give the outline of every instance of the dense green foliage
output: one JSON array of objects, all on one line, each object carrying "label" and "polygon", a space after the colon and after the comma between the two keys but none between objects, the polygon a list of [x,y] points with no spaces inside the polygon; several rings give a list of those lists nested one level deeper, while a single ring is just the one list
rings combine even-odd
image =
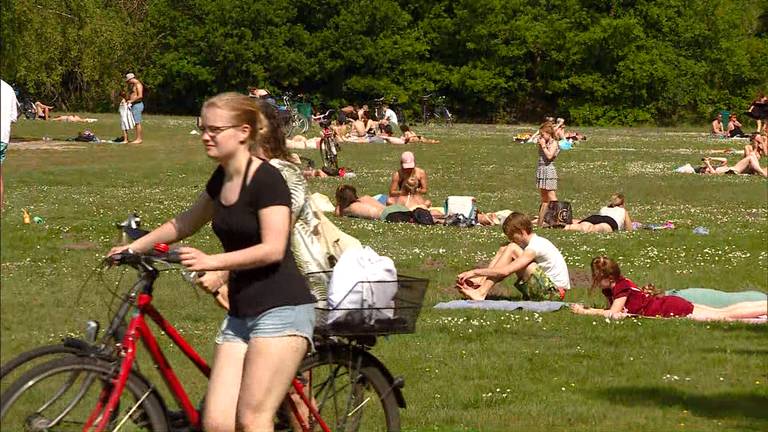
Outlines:
[{"label": "dense green foliage", "polygon": [[193,113],[205,97],[224,90],[242,90],[250,84],[308,94],[313,102],[332,106],[349,102],[363,102],[379,96],[397,97],[412,113],[419,109],[419,95],[433,91],[447,96],[449,104],[463,119],[504,122],[539,118],[544,113],[556,114],[581,124],[675,123],[704,120],[714,109],[744,110],[756,93],[768,87],[768,4],[763,0],[566,0],[558,2],[539,0],[363,0],[359,1],[269,0],[240,1],[186,0],[51,0],[45,2],[2,0],[2,77],[19,84],[43,100],[76,108],[106,109],[123,73],[133,70],[151,87],[148,110],[158,112]]}]

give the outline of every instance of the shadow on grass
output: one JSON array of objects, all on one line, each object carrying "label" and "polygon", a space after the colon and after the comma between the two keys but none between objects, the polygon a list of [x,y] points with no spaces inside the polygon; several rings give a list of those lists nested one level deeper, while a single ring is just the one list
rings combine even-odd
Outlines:
[{"label": "shadow on grass", "polygon": [[626,406],[653,405],[664,407],[669,406],[678,406],[698,416],[716,419],[737,418],[756,419],[768,421],[768,396],[743,392],[731,392],[711,394],[698,394],[668,387],[645,387],[625,386],[623,387],[610,387],[596,392],[598,397]]}]

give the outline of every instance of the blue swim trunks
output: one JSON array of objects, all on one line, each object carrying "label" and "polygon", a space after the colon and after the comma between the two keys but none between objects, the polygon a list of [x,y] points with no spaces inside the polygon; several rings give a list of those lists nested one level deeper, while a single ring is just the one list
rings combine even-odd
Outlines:
[{"label": "blue swim trunks", "polygon": [[144,105],[143,102],[139,102],[132,104],[131,109],[134,118],[134,122],[137,124],[141,123],[142,119],[142,113],[144,109]]}]

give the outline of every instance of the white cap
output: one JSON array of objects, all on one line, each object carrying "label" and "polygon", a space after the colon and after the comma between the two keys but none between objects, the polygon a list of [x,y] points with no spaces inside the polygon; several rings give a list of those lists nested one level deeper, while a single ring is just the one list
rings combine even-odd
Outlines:
[{"label": "white cap", "polygon": [[128,81],[135,78],[135,74],[133,73],[127,73],[125,76],[125,81]]}]

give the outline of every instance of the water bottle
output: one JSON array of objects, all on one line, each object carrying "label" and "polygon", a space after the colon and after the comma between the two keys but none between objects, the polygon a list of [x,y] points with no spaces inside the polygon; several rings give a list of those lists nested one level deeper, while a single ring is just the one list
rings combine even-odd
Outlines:
[{"label": "water bottle", "polygon": [[199,277],[198,272],[187,270],[182,270],[181,273],[183,279],[187,282],[191,284],[195,284],[197,282],[198,278]]},{"label": "water bottle", "polygon": [[196,284],[199,278],[203,276],[206,273],[201,271],[200,272],[187,270],[182,270],[181,273],[183,279],[188,282],[192,284]]}]

